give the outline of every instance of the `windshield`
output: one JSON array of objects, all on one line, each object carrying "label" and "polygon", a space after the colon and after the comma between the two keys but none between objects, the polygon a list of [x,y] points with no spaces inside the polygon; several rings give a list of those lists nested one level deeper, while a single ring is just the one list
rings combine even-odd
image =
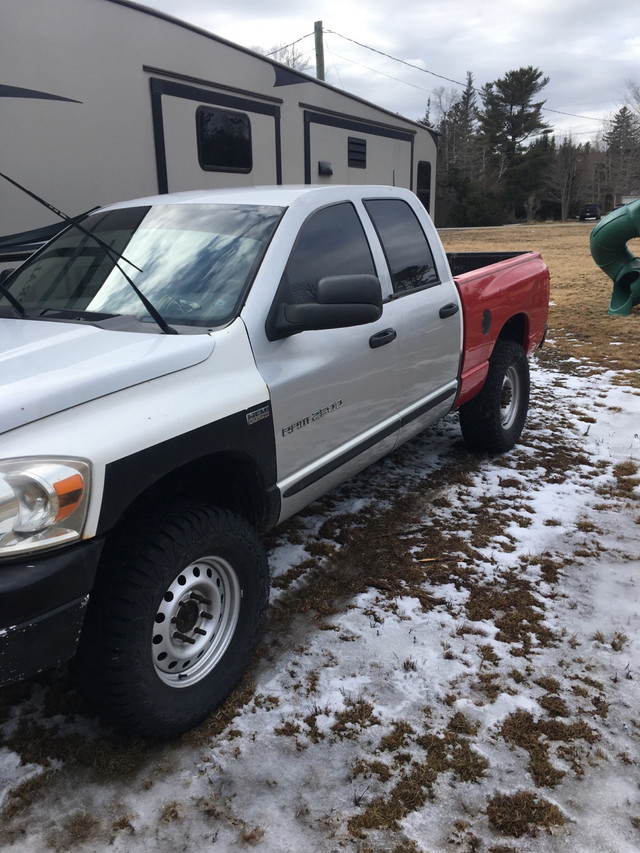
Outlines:
[{"label": "windshield", "polygon": [[150,207],[136,207],[96,213],[83,220],[83,226],[124,257],[118,260],[88,234],[71,227],[24,264],[5,284],[30,317],[74,319],[75,315],[106,317],[130,315],[143,322],[154,322],[127,279],[127,275],[168,323],[211,327],[225,324],[236,315],[284,208],[269,206],[206,204],[170,204]]}]

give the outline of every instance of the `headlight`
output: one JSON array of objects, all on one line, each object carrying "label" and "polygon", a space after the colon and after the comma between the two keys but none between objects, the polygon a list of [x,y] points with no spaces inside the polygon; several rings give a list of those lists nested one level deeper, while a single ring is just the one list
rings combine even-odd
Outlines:
[{"label": "headlight", "polygon": [[0,461],[0,557],[7,557],[67,543],[80,538],[86,515],[89,494],[90,468],[87,462],[72,459],[27,458]]}]

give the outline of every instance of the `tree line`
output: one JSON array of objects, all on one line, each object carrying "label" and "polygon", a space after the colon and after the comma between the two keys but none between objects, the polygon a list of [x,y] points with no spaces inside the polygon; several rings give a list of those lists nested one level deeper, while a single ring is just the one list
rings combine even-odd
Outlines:
[{"label": "tree line", "polygon": [[594,142],[578,143],[569,135],[557,137],[541,114],[545,101],[539,97],[549,80],[540,69],[529,66],[509,71],[501,78],[476,89],[471,72],[462,91],[439,89],[430,100],[422,123],[437,130],[439,135],[436,200],[436,221],[439,226],[497,225],[518,220],[547,219],[568,219],[576,216],[581,204],[595,201],[605,212],[613,209],[623,196],[640,190],[640,85],[628,84],[628,103],[616,112],[608,124],[608,129]]}]

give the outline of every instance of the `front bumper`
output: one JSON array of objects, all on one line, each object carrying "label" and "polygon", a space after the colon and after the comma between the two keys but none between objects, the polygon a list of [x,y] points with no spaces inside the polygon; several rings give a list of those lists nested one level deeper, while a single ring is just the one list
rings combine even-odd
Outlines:
[{"label": "front bumper", "polygon": [[92,588],[103,543],[99,538],[41,557],[6,564],[0,563],[0,687],[62,664],[74,655],[84,618],[88,596]]}]

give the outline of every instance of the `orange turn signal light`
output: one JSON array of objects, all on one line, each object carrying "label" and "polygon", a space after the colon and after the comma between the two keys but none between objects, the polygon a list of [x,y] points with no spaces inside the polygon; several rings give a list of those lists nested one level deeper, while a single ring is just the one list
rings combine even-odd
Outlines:
[{"label": "orange turn signal light", "polygon": [[53,483],[58,498],[59,508],[55,519],[56,523],[70,516],[79,504],[82,498],[84,486],[83,478],[79,474],[75,474]]}]

